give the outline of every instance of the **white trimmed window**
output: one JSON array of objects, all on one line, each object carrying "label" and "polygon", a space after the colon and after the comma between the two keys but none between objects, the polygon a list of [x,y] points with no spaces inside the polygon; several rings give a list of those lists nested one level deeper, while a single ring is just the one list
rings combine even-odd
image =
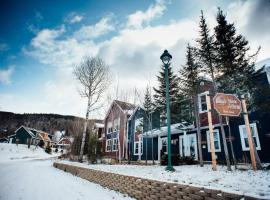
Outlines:
[{"label": "white trimmed window", "polygon": [[[249,146],[247,133],[245,125],[241,125],[240,124],[239,129],[241,140],[242,150],[245,151],[249,151]],[[256,123],[251,123],[250,126],[253,139],[253,140],[255,143],[256,148],[257,150],[261,150],[260,142],[259,140],[257,128]]]},{"label": "white trimmed window", "polygon": [[106,152],[110,152],[112,147],[112,140],[111,139],[107,139],[106,142]]},{"label": "white trimmed window", "polygon": [[118,151],[118,138],[113,138],[112,151]]},{"label": "white trimmed window", "polygon": [[198,101],[199,113],[204,113],[208,111],[207,107],[206,96],[207,95],[210,93],[207,91],[199,94],[198,95]]},{"label": "white trimmed window", "polygon": [[111,134],[113,131],[112,126],[112,122],[108,122],[107,125],[107,134]]},{"label": "white trimmed window", "polygon": [[134,155],[139,155],[139,151],[140,152],[142,156],[143,152],[143,145],[142,141],[136,141],[138,142],[134,142]]},{"label": "white trimmed window", "polygon": [[139,134],[143,133],[143,118],[139,118],[135,120],[135,133]]},{"label": "white trimmed window", "polygon": [[118,119],[114,119],[113,125],[114,129],[114,133],[115,132],[119,131],[120,127],[120,118],[116,118]]},{"label": "white trimmed window", "polygon": [[[221,152],[221,148],[220,137],[219,131],[218,129],[214,129],[213,131],[214,141],[215,152]],[[207,133],[207,140],[208,152],[211,152],[210,143],[210,133],[209,131],[205,132]]]}]

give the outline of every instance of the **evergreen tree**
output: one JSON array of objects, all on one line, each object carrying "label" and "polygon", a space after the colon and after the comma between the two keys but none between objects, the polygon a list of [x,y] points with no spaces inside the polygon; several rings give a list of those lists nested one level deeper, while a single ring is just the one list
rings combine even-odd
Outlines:
[{"label": "evergreen tree", "polygon": [[149,115],[153,109],[152,96],[151,98],[150,88],[151,87],[147,86],[145,95],[144,100],[143,106],[145,110],[147,115]]},{"label": "evergreen tree", "polygon": [[215,81],[215,72],[216,74],[218,70],[214,64],[215,58],[215,53],[214,38],[211,34],[210,36],[210,31],[208,27],[202,11],[201,10],[201,15],[199,25],[199,32],[200,36],[199,39],[196,40],[198,44],[199,48],[197,48],[197,54],[200,60],[203,67],[204,71],[210,74],[216,88]]},{"label": "evergreen tree", "polygon": [[225,14],[219,8],[217,15],[217,26],[214,28],[215,32],[215,46],[217,54],[216,59],[216,63],[220,68],[220,73],[218,79],[219,84],[222,91],[229,93],[244,93],[252,90],[251,78],[254,71],[254,60],[258,52],[258,51],[253,55],[247,55],[247,53],[250,49],[248,45],[248,41],[240,34],[237,35],[235,27],[233,23],[228,23]]},{"label": "evergreen tree", "polygon": [[[159,84],[157,88],[153,87],[155,94],[153,95],[154,99],[155,108],[159,110],[161,113],[161,121],[162,125],[165,125],[166,115],[166,90],[165,71],[165,67],[163,64],[159,73],[159,76],[157,76]],[[171,116],[171,120],[172,124],[177,122],[177,114],[178,112],[176,99],[177,101],[178,83],[177,77],[173,72],[171,66],[169,66],[168,69],[169,89],[170,102]]]},{"label": "evergreen tree", "polygon": [[199,69],[199,65],[195,60],[194,54],[195,50],[195,49],[188,44],[187,48],[186,57],[186,63],[179,72],[180,74],[180,86],[181,90],[185,97],[192,97],[193,95],[197,93],[198,79]]},{"label": "evergreen tree", "polygon": [[[194,121],[193,116],[195,116],[196,126],[197,127],[198,143],[199,155],[200,165],[203,166],[203,161],[201,143],[201,134],[199,117],[198,110],[198,100],[197,96],[199,83],[199,72],[200,66],[196,60],[195,59],[194,55],[195,49],[188,44],[187,48],[186,59],[186,63],[179,72],[180,76],[179,78],[180,80],[180,86],[181,90],[185,97],[193,106],[193,108],[188,109],[193,113],[194,111],[194,115],[188,115],[192,120],[193,121]],[[185,105],[184,101],[181,105]]]},{"label": "evergreen tree", "polygon": [[[199,45],[198,52],[199,57],[202,63],[206,70],[205,71],[210,73],[213,82],[214,88],[214,93],[218,92],[217,91],[217,87],[215,74],[217,76],[220,72],[220,65],[214,65],[214,61],[215,61],[217,56],[215,55],[220,52],[216,52],[216,47],[214,41],[213,36],[210,35],[210,32],[208,28],[202,10],[201,12],[201,17],[199,25],[200,29],[200,37],[197,41]],[[228,170],[232,170],[231,169],[228,150],[226,140],[225,132],[224,127],[222,123],[222,116],[218,115],[221,128],[222,139],[223,143],[226,161],[227,166]],[[218,68],[214,66],[219,66]],[[222,35],[222,30],[221,33]]]}]

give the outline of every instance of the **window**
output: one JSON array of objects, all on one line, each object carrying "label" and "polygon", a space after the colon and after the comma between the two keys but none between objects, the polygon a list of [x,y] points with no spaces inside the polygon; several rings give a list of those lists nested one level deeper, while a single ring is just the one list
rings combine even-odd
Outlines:
[{"label": "window", "polygon": [[113,132],[112,127],[112,122],[108,122],[107,125],[107,134],[111,134]]},{"label": "window", "polygon": [[116,118],[118,119],[114,119],[113,125],[114,127],[114,132],[115,132],[119,131],[120,125],[120,118]]},{"label": "window", "polygon": [[136,119],[135,122],[135,132],[136,134],[140,134],[143,133],[143,118],[138,118],[140,119]]},{"label": "window", "polygon": [[139,155],[139,151],[142,156],[143,152],[143,145],[142,141],[137,141],[139,142],[134,142],[134,155]]},{"label": "window", "polygon": [[[247,133],[245,125],[240,125],[239,128],[241,140],[242,150],[245,151],[249,151],[249,146]],[[250,126],[253,139],[257,150],[261,150],[260,142],[259,140],[258,133],[256,125],[256,123],[251,123]]]},{"label": "window", "polygon": [[112,141],[113,140],[109,139],[107,140],[106,141],[106,152],[107,152],[111,151]]},{"label": "window", "polygon": [[198,95],[199,112],[202,113],[206,112],[208,111],[207,107],[206,96],[207,95],[210,93],[207,91]]},{"label": "window", "polygon": [[118,151],[118,138],[113,138],[112,152],[113,151]]},{"label": "window", "polygon": [[[215,152],[221,152],[221,147],[220,140],[219,131],[218,129],[214,129],[213,132],[214,138],[214,142]],[[207,133],[207,138],[208,152],[211,152],[210,143],[210,134],[208,130]]]}]

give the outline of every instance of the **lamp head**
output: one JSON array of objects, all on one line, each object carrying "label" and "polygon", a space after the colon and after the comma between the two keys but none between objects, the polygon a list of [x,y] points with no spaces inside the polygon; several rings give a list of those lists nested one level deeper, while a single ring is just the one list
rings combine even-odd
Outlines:
[{"label": "lamp head", "polygon": [[169,64],[171,59],[172,59],[172,57],[167,50],[164,50],[163,54],[160,56],[160,58],[164,64]]}]

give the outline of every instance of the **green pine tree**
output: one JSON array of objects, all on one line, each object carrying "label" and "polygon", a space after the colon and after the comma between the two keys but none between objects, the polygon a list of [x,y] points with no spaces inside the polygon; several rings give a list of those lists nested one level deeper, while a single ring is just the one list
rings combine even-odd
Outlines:
[{"label": "green pine tree", "polygon": [[188,44],[187,48],[186,57],[186,64],[183,66],[179,72],[180,87],[183,94],[188,101],[183,102],[182,103],[181,105],[185,105],[186,103],[187,102],[193,105],[188,108],[192,112],[187,115],[183,115],[182,118],[186,119],[187,122],[189,120],[193,122],[195,116],[196,128],[197,126],[198,144],[198,145],[200,165],[203,166],[203,161],[201,143],[201,134],[199,117],[198,110],[198,98],[197,98],[199,83],[199,78],[200,66],[198,62],[196,60],[194,55],[195,49]]},{"label": "green pine tree", "polygon": [[209,74],[210,74],[211,77],[214,83],[215,88],[216,87],[215,82],[215,75],[218,71],[217,66],[216,66],[214,61],[216,56],[214,42],[214,36],[212,36],[206,22],[206,20],[203,14],[203,11],[201,11],[201,15],[199,25],[199,31],[200,37],[196,40],[197,42],[199,47],[197,48],[196,55],[198,56],[201,63],[201,66],[203,66],[203,71]]},{"label": "green pine tree", "polygon": [[217,65],[220,67],[218,80],[221,90],[228,93],[242,93],[251,92],[253,85],[251,81],[254,70],[254,64],[258,51],[253,55],[246,55],[250,49],[248,42],[241,34],[237,34],[235,26],[233,23],[227,23],[226,16],[220,8],[217,14],[217,26],[214,28],[215,32],[215,46],[217,54],[215,60]]},{"label": "green pine tree", "polygon": [[148,86],[147,86],[145,95],[144,100],[143,106],[145,110],[147,115],[148,115],[152,112],[153,108],[153,104],[151,95],[150,91],[150,87]]},{"label": "green pine tree", "polygon": [[[157,88],[153,87],[155,94],[153,95],[154,99],[155,108],[159,110],[161,114],[161,118],[160,116],[162,126],[166,124],[165,122],[166,120],[166,91],[165,72],[165,67],[163,64],[159,73],[159,76],[157,76],[159,84]],[[171,117],[171,122],[172,124],[177,122],[178,114],[177,102],[178,84],[177,76],[173,73],[171,66],[168,67],[169,88],[170,101]]]}]

